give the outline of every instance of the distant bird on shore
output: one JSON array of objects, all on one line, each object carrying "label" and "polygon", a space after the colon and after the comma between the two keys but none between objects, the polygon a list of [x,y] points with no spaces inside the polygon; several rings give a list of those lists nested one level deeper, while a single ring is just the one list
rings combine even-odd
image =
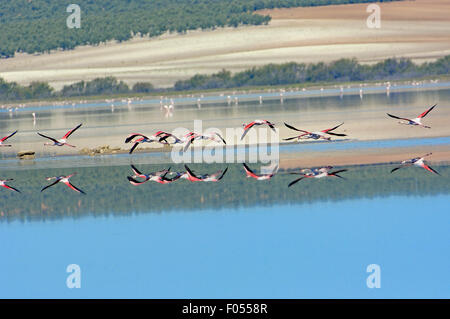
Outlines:
[{"label": "distant bird on shore", "polygon": [[322,138],[329,141],[331,140],[331,138],[326,136],[328,133],[328,135],[339,136],[348,136],[345,134],[332,132],[344,124],[345,123],[342,123],[332,128],[326,129],[321,131],[311,132],[299,129],[296,128],[286,123],[284,123],[286,127],[296,131],[303,132],[303,134],[296,136],[284,139],[282,140],[290,140],[297,139],[299,140],[303,138],[310,139],[318,140],[318,139]]},{"label": "distant bird on shore", "polygon": [[13,145],[7,144],[3,144],[5,141],[14,135],[19,131],[17,129],[16,131],[7,136],[3,137],[0,141],[0,147],[10,147]]},{"label": "distant bird on shore", "polygon": [[344,178],[341,176],[337,174],[347,171],[347,169],[343,169],[331,172],[329,171],[334,167],[330,166],[326,166],[328,167],[317,168],[310,170],[304,170],[298,173],[296,172],[289,173],[292,174],[302,175],[301,177],[293,181],[288,184],[288,188],[292,186],[301,180],[305,179],[306,178],[314,178],[318,179],[326,177],[333,177]]},{"label": "distant bird on shore", "polygon": [[253,173],[255,172],[251,170],[246,163],[243,163],[244,168],[246,175],[247,178],[253,178],[257,180],[268,180],[270,179],[277,173],[278,169],[278,165],[275,166],[271,173],[265,174],[259,174]]},{"label": "distant bird on shore", "polygon": [[77,147],[66,142],[69,136],[82,126],[82,124],[79,124],[78,126],[71,130],[66,133],[62,138],[58,140],[54,138],[44,135],[38,132],[37,134],[45,138],[50,139],[53,143],[48,142],[44,143],[44,145],[55,146],[62,146],[66,145],[72,147]]},{"label": "distant bird on shore", "polygon": [[56,181],[49,185],[48,185],[41,189],[41,192],[59,183],[63,183],[64,184],[73,190],[79,193],[86,194],[86,193],[72,184],[69,180],[69,179],[75,175],[77,174],[75,173],[72,174],[67,176],[63,176],[51,177],[46,178],[47,181],[54,180]]},{"label": "distant bird on shore", "polygon": [[391,174],[392,173],[402,168],[414,165],[425,169],[435,174],[440,175],[439,173],[425,163],[425,158],[433,154],[429,153],[421,157],[417,157],[412,159],[406,160],[401,162],[401,165],[391,170]]},{"label": "distant bird on shore", "polygon": [[240,140],[244,140],[243,139],[250,129],[255,126],[263,125],[267,125],[276,133],[275,124],[270,122],[266,120],[254,120],[254,121],[248,124],[243,124],[244,130],[244,131],[240,139]]},{"label": "distant bird on shore", "polygon": [[387,113],[388,116],[392,118],[401,120],[402,121],[398,123],[401,124],[407,125],[420,126],[426,128],[432,128],[421,123],[422,118],[423,118],[430,112],[434,109],[437,104],[435,104],[427,110],[421,114],[416,118],[412,119],[404,118],[400,117]]},{"label": "distant bird on shore", "polygon": [[19,190],[13,187],[6,184],[6,182],[13,181],[13,179],[8,179],[4,180],[0,180],[0,186],[14,191],[20,193],[22,193]]}]

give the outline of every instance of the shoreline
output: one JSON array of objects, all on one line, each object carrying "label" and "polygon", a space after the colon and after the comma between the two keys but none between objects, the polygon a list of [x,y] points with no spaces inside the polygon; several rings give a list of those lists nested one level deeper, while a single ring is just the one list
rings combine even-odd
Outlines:
[{"label": "shoreline", "polygon": [[[442,138],[446,139],[440,143],[429,145],[423,144],[419,145],[394,147],[360,147],[342,148],[342,141],[333,149],[321,149],[315,146],[329,142],[280,143],[279,161],[280,169],[287,170],[303,167],[317,167],[330,165],[337,166],[357,166],[364,165],[397,164],[402,161],[429,153],[434,153],[427,160],[428,162],[442,164],[450,163],[450,144],[446,140],[447,136]],[[158,165],[177,164],[169,157],[170,151],[160,151],[143,149],[131,156],[127,154],[129,150],[123,150],[114,154],[106,154],[93,156],[77,154],[70,154],[42,157],[21,160],[17,158],[8,158],[0,161],[0,168],[4,170],[27,169],[60,168],[69,168],[99,166],[119,166],[132,164],[139,165],[160,164]],[[233,163],[220,162],[204,163],[206,162],[196,163],[191,156],[191,161],[178,163],[213,165],[219,164],[232,165],[244,162],[236,159],[239,148],[234,147]],[[250,150],[259,147],[256,145],[240,147],[244,150],[246,160],[248,158],[247,154]],[[196,146],[191,154],[195,156],[201,148]],[[200,150],[203,154],[214,147],[207,147]],[[266,164],[257,161],[256,165]],[[379,143],[379,139],[372,142]],[[291,149],[298,146],[298,150]],[[356,141],[347,141],[352,144]],[[292,148],[283,150],[284,147]],[[313,146],[306,150],[307,146]],[[403,139],[406,141],[411,139]]]},{"label": "shoreline", "polygon": [[407,92],[413,90],[437,90],[450,88],[450,77],[431,77],[420,81],[416,80],[346,82],[318,83],[291,85],[269,86],[261,88],[239,88],[227,90],[209,91],[199,91],[191,94],[185,91],[161,92],[165,94],[146,95],[132,94],[116,96],[88,97],[82,97],[59,100],[44,100],[37,102],[18,101],[4,102],[0,101],[0,113],[5,113],[25,111],[33,111],[70,108],[74,109],[91,108],[130,106],[137,106],[145,104],[156,105],[167,104],[171,101],[179,105],[190,105],[223,103],[234,104],[238,101],[272,100],[281,99],[347,95],[391,93]]}]

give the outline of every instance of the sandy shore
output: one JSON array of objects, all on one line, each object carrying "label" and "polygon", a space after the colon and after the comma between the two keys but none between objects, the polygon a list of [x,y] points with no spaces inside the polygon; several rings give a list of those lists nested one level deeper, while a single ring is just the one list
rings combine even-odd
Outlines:
[{"label": "sandy shore", "polygon": [[194,31],[184,35],[166,35],[153,39],[136,39],[123,43],[109,43],[95,47],[85,46],[69,51],[38,55],[19,54],[14,58],[0,61],[0,77],[23,84],[38,80],[50,82],[57,90],[66,84],[111,75],[132,84],[138,81],[149,81],[158,86],[171,86],[176,80],[189,78],[197,73],[213,73],[225,68],[233,71],[237,71],[269,63],[330,61],[345,57],[355,57],[364,62],[372,62],[395,56],[406,56],[418,61],[432,60],[450,53],[450,15],[450,2],[446,0],[418,0],[380,4],[382,24],[380,29],[368,29],[365,22],[369,14],[366,11],[367,4],[272,10],[261,11],[274,17],[269,25],[221,29],[213,31]]}]

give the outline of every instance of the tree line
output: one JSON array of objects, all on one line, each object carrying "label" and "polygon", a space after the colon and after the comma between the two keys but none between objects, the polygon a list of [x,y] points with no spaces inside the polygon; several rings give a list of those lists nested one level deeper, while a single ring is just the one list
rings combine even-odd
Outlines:
[{"label": "tree line", "polygon": [[[26,221],[67,218],[79,218],[85,216],[121,215],[145,213],[156,213],[174,211],[216,210],[227,208],[251,207],[257,205],[271,206],[281,204],[303,204],[327,201],[340,201],[348,199],[393,196],[424,196],[450,193],[450,185],[447,178],[438,177],[423,170],[413,168],[400,170],[394,174],[389,173],[393,165],[348,166],[348,171],[343,174],[347,180],[329,179],[319,180],[305,180],[289,189],[287,185],[296,177],[281,170],[271,181],[262,182],[246,179],[242,164],[229,164],[229,169],[223,179],[217,183],[193,183],[182,180],[163,186],[150,182],[138,187],[132,186],[125,177],[132,173],[130,166],[112,166],[78,167],[76,177],[71,181],[88,194],[85,196],[76,194],[64,185],[58,185],[41,193],[40,189],[48,184],[45,177],[68,174],[67,169],[33,169],[33,171],[20,169],[8,171],[8,176],[14,177],[13,186],[21,189],[22,195],[6,190],[0,192],[1,210],[5,213],[0,219],[0,223],[16,220]],[[226,164],[189,164],[190,168],[201,174],[225,169]],[[158,171],[166,167],[162,165],[137,165],[142,172]],[[435,165],[442,176],[448,176],[450,169],[449,165]],[[182,164],[171,165],[173,171],[185,171]],[[260,165],[256,164],[249,164],[251,168],[258,170]],[[186,187],[192,191],[186,196]]]},{"label": "tree line", "polygon": [[158,36],[166,32],[174,32],[183,33],[189,30],[202,29],[213,29],[219,27],[237,27],[241,25],[257,25],[266,24],[270,21],[270,17],[253,13],[257,10],[271,8],[309,6],[369,2],[376,2],[372,0],[198,0],[194,1],[186,0],[76,0],[81,10],[81,28],[69,29],[65,23],[70,14],[65,11],[70,2],[55,0],[15,0],[13,1],[0,1],[0,57],[6,58],[14,56],[16,52],[37,53],[47,52],[57,49],[68,50],[80,45],[96,45],[110,40],[123,41],[129,40],[134,36]]},{"label": "tree line", "polygon": [[147,93],[217,89],[224,89],[256,86],[291,85],[324,82],[342,82],[380,80],[391,80],[408,79],[429,76],[448,75],[450,71],[450,55],[431,62],[416,64],[405,58],[390,58],[372,65],[361,64],[355,59],[342,59],[329,63],[299,63],[271,64],[260,67],[256,67],[233,74],[229,71],[225,70],[209,75],[196,75],[186,80],[177,81],[172,88],[157,88],[148,82],[139,82],[130,87],[124,82],[112,77],[98,78],[91,81],[81,81],[65,86],[60,91],[56,91],[46,82],[33,82],[27,86],[22,86],[14,82],[8,82],[0,77],[0,101],[11,101],[33,99],[58,98],[64,98],[82,96],[94,96],[118,94],[139,94]]}]

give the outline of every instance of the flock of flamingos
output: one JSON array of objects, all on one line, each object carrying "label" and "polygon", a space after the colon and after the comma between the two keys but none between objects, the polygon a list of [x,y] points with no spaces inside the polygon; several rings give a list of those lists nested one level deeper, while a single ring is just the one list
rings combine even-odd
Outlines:
[{"label": "flock of flamingos", "polygon": [[[185,164],[186,172],[180,172],[170,171],[170,168],[165,170],[144,174],[137,169],[134,165],[131,165],[133,176],[127,176],[128,181],[135,186],[141,185],[149,181],[153,181],[162,184],[167,184],[175,181],[179,179],[186,179],[192,182],[218,182],[223,178],[228,169],[211,174],[197,175]],[[227,144],[219,133],[214,132],[206,134],[199,134],[191,131],[180,138],[170,133],[163,131],[159,131],[150,136],[137,133],[133,133],[126,137],[125,143],[134,143],[129,152],[131,154],[140,144],[156,142],[167,145],[184,144],[183,151],[186,151],[195,140],[211,140],[217,142]],[[318,179],[326,177],[333,177],[344,178],[338,174],[347,171],[346,169],[332,171],[332,166],[309,169],[303,169],[298,172],[290,172],[290,174],[300,175],[300,177],[289,183],[288,188],[306,178],[313,178]],[[301,134],[283,140],[320,139],[331,140],[331,136],[346,136],[346,134],[333,132],[344,124],[343,123],[331,128],[314,132],[298,129],[284,122],[286,127]],[[403,167],[412,166],[417,166],[439,175],[439,173],[425,163],[425,158],[432,154],[431,153],[401,162],[399,166],[391,170],[392,173]],[[77,130],[83,125],[80,124],[66,133],[62,138],[58,139],[37,132],[38,135],[50,141],[45,143],[44,145],[63,147],[62,146],[76,147],[67,143],[67,139]],[[73,185],[70,180],[76,173],[66,176],[47,177],[47,181],[53,182],[41,189],[41,192],[61,182],[78,193],[85,194],[85,192]],[[421,114],[416,118],[411,119],[397,116],[387,113],[389,117],[400,120],[400,124],[419,126],[425,128],[431,128],[421,123],[422,119],[437,106],[435,104]],[[259,180],[269,180],[278,172],[278,166],[273,169],[272,172],[265,174],[258,174],[251,170],[246,163],[242,163],[247,177]],[[266,125],[275,132],[275,124],[266,120],[255,120],[247,124],[243,124],[244,130],[241,139],[242,141],[251,128],[262,125]],[[19,190],[7,184],[14,179],[7,179],[5,180],[0,180],[0,186],[19,193]],[[6,141],[15,135],[19,131],[15,131],[9,135],[4,137],[0,141],[0,147],[11,147],[11,144],[5,144]]]}]

